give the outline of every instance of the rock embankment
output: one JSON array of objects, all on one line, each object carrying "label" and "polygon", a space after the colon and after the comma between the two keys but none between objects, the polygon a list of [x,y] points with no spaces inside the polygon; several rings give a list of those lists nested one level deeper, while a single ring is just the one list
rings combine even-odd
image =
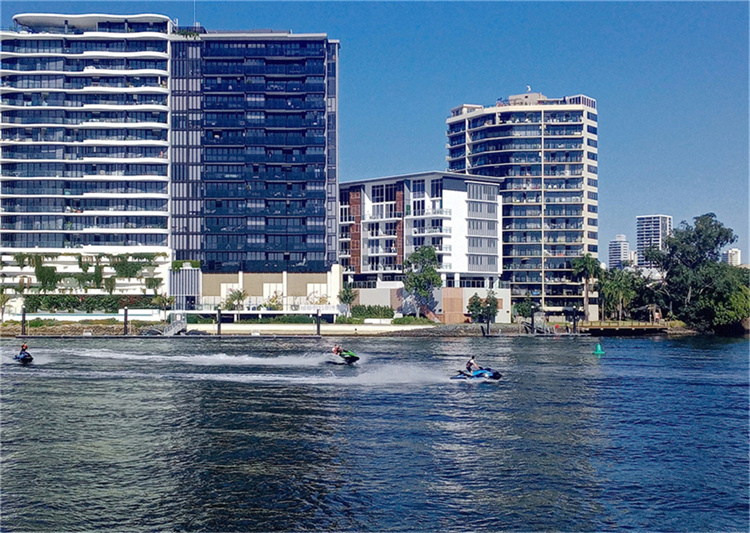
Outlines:
[{"label": "rock embankment", "polygon": [[[380,336],[398,336],[421,337],[482,337],[482,332],[479,324],[465,324],[441,324],[428,328],[416,330],[402,331],[394,333],[381,333]],[[523,325],[517,324],[492,324],[490,331],[492,335],[516,335],[524,333]]]}]

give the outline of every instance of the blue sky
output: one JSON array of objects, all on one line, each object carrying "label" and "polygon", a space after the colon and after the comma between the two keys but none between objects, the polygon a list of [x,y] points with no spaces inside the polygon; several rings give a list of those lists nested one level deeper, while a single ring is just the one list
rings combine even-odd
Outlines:
[{"label": "blue sky", "polygon": [[743,262],[749,263],[748,70],[748,2],[233,2],[213,1],[43,2],[2,0],[1,26],[10,27],[14,13],[26,12],[85,13],[159,13],[178,19],[181,26],[197,21],[209,29],[277,29],[321,33],[341,41],[340,80],[340,181],[446,168],[445,120],[451,109],[463,103],[492,105],[498,98],[525,92],[527,85],[551,98],[582,93],[597,99],[599,115],[600,259],[607,262],[607,243],[622,232],[635,247],[635,215],[672,214],[675,224],[711,211],[738,235]]}]

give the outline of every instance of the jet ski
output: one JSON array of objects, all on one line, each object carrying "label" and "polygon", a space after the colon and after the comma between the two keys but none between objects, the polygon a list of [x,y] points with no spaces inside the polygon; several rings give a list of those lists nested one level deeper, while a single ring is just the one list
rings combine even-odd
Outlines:
[{"label": "jet ski", "polygon": [[358,361],[359,357],[353,352],[349,350],[344,350],[337,355],[344,360],[340,361],[329,361],[328,364],[345,365],[351,365]]},{"label": "jet ski", "polygon": [[481,381],[496,381],[502,378],[502,374],[495,370],[490,368],[479,368],[481,369],[469,372],[459,369],[457,375],[451,377],[451,379],[456,380]]},{"label": "jet ski", "polygon": [[14,356],[15,360],[20,362],[23,366],[33,361],[33,358],[29,352],[22,352]]}]

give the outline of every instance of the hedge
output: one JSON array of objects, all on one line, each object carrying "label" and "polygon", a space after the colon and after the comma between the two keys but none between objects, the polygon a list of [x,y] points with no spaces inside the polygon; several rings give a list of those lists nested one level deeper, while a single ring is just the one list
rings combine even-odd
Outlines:
[{"label": "hedge", "polygon": [[372,305],[353,305],[350,313],[352,318],[393,318],[394,314],[394,310],[390,306]]},{"label": "hedge", "polygon": [[102,295],[85,295],[81,296],[71,295],[27,295],[24,299],[24,304],[28,313],[35,313],[41,311],[55,312],[60,310],[67,311],[83,311],[89,313],[96,311],[115,313],[124,308],[156,309],[160,307],[152,303],[154,297],[150,295],[122,295],[118,296]]}]

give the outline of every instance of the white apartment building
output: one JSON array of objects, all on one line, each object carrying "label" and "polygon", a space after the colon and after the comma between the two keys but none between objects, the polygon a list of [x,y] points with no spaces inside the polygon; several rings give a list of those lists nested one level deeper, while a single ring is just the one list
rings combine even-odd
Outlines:
[{"label": "white apartment building", "polygon": [[489,289],[496,291],[501,307],[497,321],[510,321],[510,290],[501,285],[502,266],[500,255],[502,234],[501,223],[502,198],[500,194],[500,179],[469,176],[458,173],[432,171],[420,173],[352,181],[340,183],[340,216],[339,259],[344,272],[344,280],[359,289],[361,302],[389,306],[406,313],[414,312],[402,294],[403,261],[420,246],[435,247],[440,263],[439,272],[443,280],[443,289],[436,294],[436,314],[443,322],[464,322],[467,301],[475,292],[484,297]]},{"label": "white apartment building", "polygon": [[672,232],[672,216],[666,215],[658,214],[656,215],[642,215],[636,217],[636,249],[638,266],[645,268],[655,268],[655,264],[646,260],[644,254],[647,249],[653,247],[662,249],[664,241]]},{"label": "white apartment building", "polygon": [[[118,292],[141,293],[146,278],[153,278],[148,286],[165,293],[169,256],[169,59],[171,20],[162,15],[84,15],[20,14],[13,17],[15,28],[0,31],[1,125],[0,238],[4,264],[4,282],[30,284],[36,270],[29,264],[13,260],[21,254],[34,254],[62,274],[78,275],[65,289],[103,292],[102,281],[115,276]],[[128,279],[122,262],[144,263],[144,268]],[[99,270],[95,279],[86,281],[81,264],[95,264]]]},{"label": "white apartment building", "polygon": [[733,266],[741,266],[741,250],[737,248],[732,248],[722,252],[721,258],[723,262],[727,263]]},{"label": "white apartment building", "polygon": [[[542,93],[529,93],[509,97],[489,106],[467,104],[454,108],[447,120],[448,171],[499,179],[499,193],[503,198],[501,263],[502,279],[510,283],[514,303],[529,297],[549,313],[558,314],[571,307],[583,308],[583,281],[573,276],[572,259],[589,254],[598,259],[598,120],[596,100],[583,95],[559,98],[547,98]],[[589,317],[598,318],[596,295],[591,293]]]},{"label": "white apartment building", "polygon": [[630,245],[626,238],[626,235],[622,234],[617,234],[614,240],[609,242],[608,258],[608,267],[611,269],[619,269],[623,268],[623,263],[631,261],[631,256]]}]

